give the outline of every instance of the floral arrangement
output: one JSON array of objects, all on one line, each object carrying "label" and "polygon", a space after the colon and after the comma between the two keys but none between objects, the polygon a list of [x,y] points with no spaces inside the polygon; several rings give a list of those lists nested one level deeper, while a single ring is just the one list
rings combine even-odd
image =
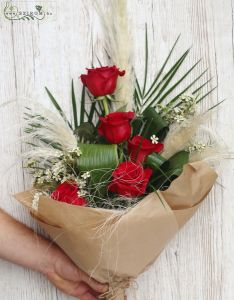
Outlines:
[{"label": "floral arrangement", "polygon": [[[88,120],[84,118],[82,110],[79,125],[73,83],[72,84],[72,99],[74,119],[73,125],[68,121],[60,107],[47,88],[48,94],[64,121],[64,128],[73,137],[66,147],[57,141],[48,139],[40,132],[44,130],[53,132],[55,125],[45,115],[29,113],[25,114],[28,124],[26,132],[32,134],[36,140],[43,143],[35,147],[29,154],[26,165],[34,178],[34,187],[55,200],[75,205],[108,208],[126,208],[139,201],[146,195],[157,190],[163,190],[169,187],[171,182],[181,174],[184,165],[190,161],[194,153],[201,153],[212,146],[201,143],[190,144],[188,139],[184,147],[167,159],[164,149],[168,144],[167,135],[171,126],[176,123],[180,131],[190,130],[190,125],[185,123],[200,117],[196,115],[198,100],[196,96],[181,93],[176,97],[177,101],[175,105],[168,104],[164,106],[158,102],[150,104],[140,113],[140,102],[130,111],[126,111],[122,108],[116,111],[112,111],[118,77],[125,75],[125,71],[120,71],[115,65],[110,67],[102,67],[87,69],[87,74],[80,75],[83,86],[81,106]],[[84,89],[86,89],[92,103],[88,112],[85,106]],[[136,93],[142,94],[138,85],[135,95],[136,101],[140,101]],[[57,128],[56,133],[60,134],[60,128]],[[95,113],[97,118],[93,119]]]},{"label": "floral arrangement", "polygon": [[[148,60],[148,38],[147,26],[145,43],[146,59],[144,81],[141,86],[129,62],[130,53],[126,48],[125,57],[116,60],[117,39],[111,42],[113,35],[108,32],[109,40],[108,49],[115,65],[88,68],[86,74],[80,76],[83,87],[79,102],[75,94],[73,80],[71,87],[71,98],[73,121],[69,120],[51,92],[46,88],[47,93],[57,112],[53,112],[38,104],[27,106],[24,114],[25,124],[25,131],[30,140],[31,149],[25,154],[25,166],[33,176],[33,189],[16,195],[17,199],[30,208],[33,215],[61,248],[84,270],[101,282],[110,282],[110,291],[99,298],[116,299],[124,299],[124,289],[150,264],[154,261],[172,237],[195,212],[215,182],[216,174],[206,162],[213,163],[222,154],[216,140],[210,136],[208,141],[200,140],[196,134],[209,117],[214,107],[203,113],[198,105],[213,91],[201,92],[209,81],[194,87],[206,72],[203,72],[184,88],[178,89],[181,83],[191,74],[198,62],[188,69],[176,83],[172,82],[189,53],[189,49],[168,69],[168,63],[179,39],[175,43],[151,84],[147,84]],[[115,11],[117,16],[122,16],[120,26],[127,25],[123,0],[118,3],[112,1],[111,12]],[[112,20],[114,31],[116,24],[116,15]],[[126,34],[124,26],[119,39]],[[122,68],[125,61],[126,68]]]}]

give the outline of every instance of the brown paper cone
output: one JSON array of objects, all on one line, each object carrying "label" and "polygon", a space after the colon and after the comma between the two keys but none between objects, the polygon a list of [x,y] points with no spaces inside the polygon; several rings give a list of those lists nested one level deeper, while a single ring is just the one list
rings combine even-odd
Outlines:
[{"label": "brown paper cone", "polygon": [[[110,282],[110,291],[106,299],[124,300],[124,290],[128,284],[149,266],[157,258],[168,242],[195,212],[212,187],[217,177],[216,173],[204,162],[198,162],[184,166],[183,172],[171,185],[166,191],[151,193],[134,207],[125,211],[117,211],[95,208],[75,206],[55,201],[48,197],[40,196],[39,208],[37,212],[31,210],[32,214],[51,237],[78,266],[99,282]],[[15,198],[31,209],[34,191],[28,191],[16,194]]]}]

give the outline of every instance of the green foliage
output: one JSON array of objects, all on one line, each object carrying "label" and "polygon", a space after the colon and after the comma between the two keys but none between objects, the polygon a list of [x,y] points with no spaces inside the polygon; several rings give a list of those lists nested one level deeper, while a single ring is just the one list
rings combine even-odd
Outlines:
[{"label": "green foliage", "polygon": [[150,107],[149,107],[143,112],[143,116],[146,122],[145,123],[145,127],[144,127],[142,135],[147,138],[149,138],[153,135],[155,134],[159,139],[161,141],[165,138],[169,130],[169,127],[167,122],[156,112],[154,108]]},{"label": "green foliage", "polygon": [[[58,102],[46,86],[45,88],[47,93],[53,105],[57,111],[63,118],[64,120],[74,132],[81,141],[86,142],[92,142],[96,140],[96,128],[99,117],[103,115],[103,110],[101,104],[100,106],[100,101],[96,101],[90,96],[86,90],[83,84],[81,95],[80,106],[80,114],[78,118],[77,100],[75,94],[74,87],[74,83],[72,79],[71,88],[71,99],[73,118],[73,126],[68,120],[64,112]],[[89,100],[86,104],[87,97],[88,95]]]},{"label": "green foliage", "polygon": [[156,157],[149,156],[149,161],[147,160],[146,162],[154,171],[153,175],[150,180],[150,185],[155,189],[153,190],[160,189],[162,190],[169,187],[171,182],[175,179],[182,173],[183,167],[184,165],[188,163],[189,159],[189,153],[186,151],[180,151],[174,155],[166,161],[161,164],[162,160],[156,159]]},{"label": "green foliage", "polygon": [[77,169],[81,172],[90,172],[91,177],[90,178],[90,182],[89,186],[90,192],[96,201],[102,200],[100,199],[106,196],[107,192],[107,187],[108,183],[111,178],[111,174],[118,164],[119,162],[117,150],[117,145],[112,145],[90,144],[82,144],[78,144],[82,152],[82,154],[77,161]]},{"label": "green foliage", "polygon": [[132,136],[139,135],[144,136],[144,137],[149,139],[152,135],[156,135],[159,139],[161,141],[165,138],[167,134],[169,129],[168,124],[155,110],[154,108],[150,107],[148,107],[143,113],[141,116],[135,118],[132,122],[132,127],[133,129]]},{"label": "green foliage", "polygon": [[[148,40],[147,25],[145,28],[145,66],[143,88],[141,88],[138,80],[136,77],[136,81],[134,95],[134,100],[135,110],[139,115],[146,109],[154,106],[165,101],[168,106],[175,107],[181,105],[177,102],[180,96],[194,86],[205,74],[207,70],[203,71],[200,75],[196,76],[192,81],[183,88],[178,90],[178,92],[172,98],[171,96],[177,89],[194,70],[200,62],[200,60],[198,61],[185,71],[183,75],[179,79],[175,81],[177,75],[189,54],[190,52],[190,48],[184,52],[180,58],[169,68],[168,67],[170,59],[174,51],[179,40],[180,35],[176,40],[171,49],[169,53],[155,77],[153,81],[147,91],[147,86],[148,60],[149,60],[148,53]],[[198,92],[202,92],[203,88],[211,81],[211,78],[194,90],[193,93],[196,96]],[[214,89],[212,89],[204,95],[199,96],[196,103],[198,103],[207,97]]]},{"label": "green foliage", "polygon": [[62,117],[63,117],[64,121],[68,124],[71,129],[72,127],[71,123],[67,120],[66,116],[62,109],[56,100],[47,87],[45,87],[47,93],[49,97],[49,98],[54,106],[55,108]]},{"label": "green foliage", "polygon": [[72,78],[71,96],[72,100],[72,101],[73,119],[74,117],[74,127],[75,131],[78,126],[78,122],[77,107],[75,94],[74,89],[74,83]]},{"label": "green foliage", "polygon": [[80,110],[80,125],[84,122],[85,114],[86,113],[85,106],[85,100],[86,96],[85,93],[86,95],[85,91],[85,87],[83,84],[81,97]]},{"label": "green foliage", "polygon": [[150,166],[149,167],[157,172],[157,170],[160,170],[160,167],[165,163],[166,163],[167,160],[162,156],[158,153],[155,152],[151,154],[147,157],[145,164],[146,166]]}]

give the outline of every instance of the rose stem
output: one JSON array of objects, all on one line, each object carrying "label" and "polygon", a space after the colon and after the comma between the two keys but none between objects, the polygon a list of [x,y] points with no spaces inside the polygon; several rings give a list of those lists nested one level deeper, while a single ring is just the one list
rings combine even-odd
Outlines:
[{"label": "rose stem", "polygon": [[104,96],[102,101],[104,110],[105,116],[109,114],[109,110],[107,97]]}]

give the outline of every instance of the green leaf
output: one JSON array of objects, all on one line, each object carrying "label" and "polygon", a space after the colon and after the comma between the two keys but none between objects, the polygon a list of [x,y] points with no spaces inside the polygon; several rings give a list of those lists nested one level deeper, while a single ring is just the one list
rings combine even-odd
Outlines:
[{"label": "green leaf", "polygon": [[72,78],[72,89],[71,87],[72,95],[72,104],[73,112],[74,124],[74,128],[75,130],[78,126],[77,111],[76,99],[74,89],[74,83]]},{"label": "green leaf", "polygon": [[146,86],[147,81],[148,69],[148,37],[147,24],[145,24],[145,67],[144,78],[143,93],[142,93],[144,97]]},{"label": "green leaf", "polygon": [[88,122],[93,124],[93,120],[94,114],[96,110],[96,102],[93,102],[91,106],[88,118]]},{"label": "green leaf", "polygon": [[[92,109],[93,108],[95,112],[93,116],[92,117],[93,120],[96,116],[99,117],[104,115],[104,113],[103,108],[100,102],[101,101],[97,101],[93,100],[93,99],[89,93],[87,91],[87,94],[91,103],[92,103],[90,111],[90,113],[87,113],[88,120],[91,113]],[[97,107],[98,105],[98,109]]]},{"label": "green leaf", "polygon": [[150,183],[154,188],[154,190],[164,190],[168,188],[173,180],[175,180],[181,173],[181,169],[173,169],[175,170],[171,170],[167,171],[164,173],[153,178],[152,179],[150,182]]},{"label": "green leaf", "polygon": [[101,68],[102,66],[102,64],[100,60],[96,54],[96,57],[100,66]]},{"label": "green leaf", "polygon": [[200,102],[209,95],[215,90],[216,90],[217,86],[213,88],[208,92],[200,98],[198,99],[196,103],[199,103]]},{"label": "green leaf", "polygon": [[174,155],[165,162],[157,169],[152,169],[155,170],[155,171],[150,181],[151,185],[152,185],[157,189],[164,189],[169,187],[171,182],[175,179],[181,174],[183,170],[183,166],[188,163],[189,159],[189,153],[186,151],[180,151]]},{"label": "green leaf", "polygon": [[209,110],[211,110],[222,104],[225,100],[226,102],[226,99],[223,99],[223,100],[219,102],[213,106],[208,109]]},{"label": "green leaf", "polygon": [[140,87],[139,82],[136,76],[136,89],[138,94],[139,94],[141,100],[143,97],[143,95]]},{"label": "green leaf", "polygon": [[135,117],[131,123],[132,129],[132,136],[141,135],[141,131],[145,124],[145,122],[143,118],[144,117],[136,117],[136,119]]},{"label": "green leaf", "polygon": [[209,79],[205,82],[205,83],[200,86],[192,92],[193,95],[197,93],[198,92],[210,82],[213,78],[213,77]]},{"label": "green leaf", "polygon": [[148,105],[148,107],[153,105],[153,104],[160,96],[167,87],[172,80],[186,58],[189,53],[190,49],[188,49],[177,61],[172,67],[166,74],[154,89],[145,101],[144,104],[144,106],[151,100],[154,94],[155,94],[162,84],[164,84],[163,85],[156,96],[154,98]]},{"label": "green leaf", "polygon": [[[161,97],[157,102],[157,103],[161,103],[177,86],[190,74],[195,67],[199,64],[201,60],[200,60],[194,64],[180,79],[181,80],[179,80],[165,93]],[[153,100],[155,101],[157,98],[157,97]]]},{"label": "green leaf", "polygon": [[95,144],[85,144],[79,143],[79,146],[81,150],[82,154],[78,160],[77,163],[78,169],[81,171],[92,171],[98,169],[108,168],[113,169],[117,166],[118,162],[118,160],[117,145],[107,144],[103,145]]},{"label": "green leaf", "polygon": [[83,84],[82,91],[81,99],[80,110],[80,125],[84,122],[85,110],[85,87]]},{"label": "green leaf", "polygon": [[167,57],[166,58],[166,59],[163,64],[156,77],[149,89],[145,95],[146,98],[151,92],[154,87],[158,81],[165,68],[166,67],[169,60],[173,52],[178,41],[180,37],[180,35],[179,35],[172,47]]},{"label": "green leaf", "polygon": [[60,106],[56,100],[48,89],[49,88],[45,87],[47,93],[52,103],[56,109],[63,118],[67,124],[68,124],[71,129],[72,129],[72,125],[70,123],[67,119],[65,114]]},{"label": "green leaf", "polygon": [[144,110],[143,115],[145,122],[145,126],[142,135],[143,136],[147,138],[149,138],[154,134],[160,139],[158,140],[163,140],[166,136],[168,132],[169,128],[169,126],[167,122],[157,113],[153,107],[148,107],[148,108]]},{"label": "green leaf", "polygon": [[45,87],[47,93],[52,103],[57,110],[63,117],[63,114],[64,116],[63,111],[56,100],[51,93],[47,87]]},{"label": "green leaf", "polygon": [[91,192],[97,199],[103,197],[107,194],[107,185],[111,178],[111,174],[118,164],[119,160],[118,161],[117,145],[113,145],[89,144],[82,144],[78,144],[82,152],[82,154],[77,161],[77,167],[80,172],[85,172],[89,171],[91,175],[89,187]]},{"label": "green leaf", "polygon": [[141,103],[143,95],[142,97],[142,93],[139,85],[138,79],[136,77],[136,85],[134,93],[135,111],[136,109],[137,113],[140,109],[142,105]]},{"label": "green leaf", "polygon": [[187,163],[188,163],[189,159],[189,152],[185,151],[180,151],[172,156],[172,157],[168,159],[167,164],[168,164],[167,167],[168,170],[179,169],[182,171],[183,166]]},{"label": "green leaf", "polygon": [[[166,106],[168,107],[175,103],[179,98],[182,94],[183,94],[193,86],[207,71],[206,69],[204,72],[203,72],[196,78],[182,91],[176,96],[171,100],[168,102]],[[182,103],[183,102],[179,102],[178,104],[173,107],[177,107],[181,105]]]}]

